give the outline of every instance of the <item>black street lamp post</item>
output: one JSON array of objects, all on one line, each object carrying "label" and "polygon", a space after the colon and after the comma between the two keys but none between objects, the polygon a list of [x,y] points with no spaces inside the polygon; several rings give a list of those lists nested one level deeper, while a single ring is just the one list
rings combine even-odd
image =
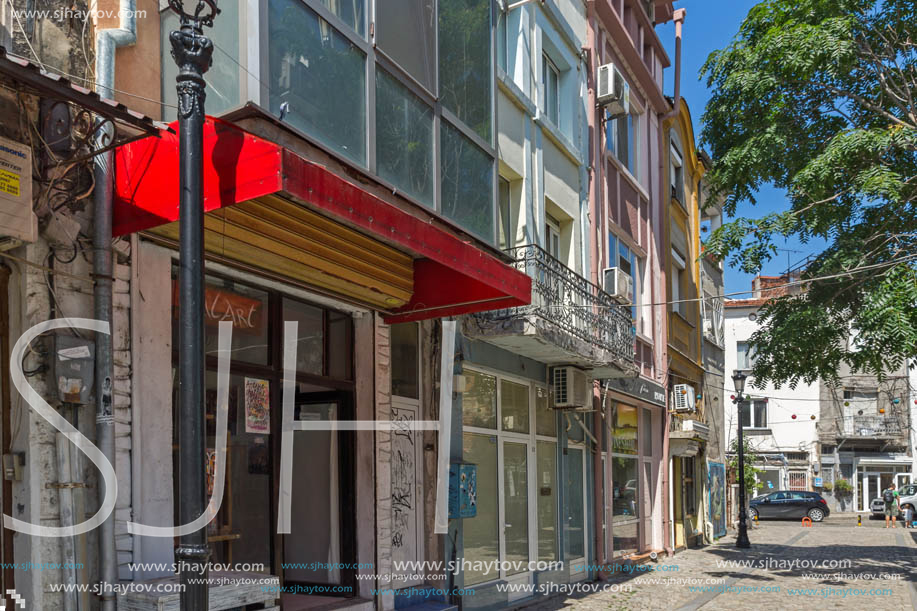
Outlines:
[{"label": "black street lamp post", "polygon": [[742,412],[743,392],[747,375],[739,370],[735,370],[732,377],[736,394],[736,399],[738,418],[738,471],[737,478],[739,485],[739,515],[738,532],[736,542],[736,548],[750,548],[750,543],[747,532],[746,515],[746,500],[744,458],[744,448]]},{"label": "black street lamp post", "polygon": [[[169,0],[169,7],[181,17],[180,29],[170,33],[172,56],[179,68],[177,79],[179,138],[179,380],[179,524],[189,524],[203,513],[207,503],[205,486],[204,339],[203,158],[203,138],[205,87],[203,76],[212,63],[213,43],[203,35],[203,26],[212,27],[214,17],[219,11],[214,0]],[[203,611],[209,608],[207,582],[209,551],[206,528],[181,536],[176,554],[182,588],[180,604],[182,611]]]}]

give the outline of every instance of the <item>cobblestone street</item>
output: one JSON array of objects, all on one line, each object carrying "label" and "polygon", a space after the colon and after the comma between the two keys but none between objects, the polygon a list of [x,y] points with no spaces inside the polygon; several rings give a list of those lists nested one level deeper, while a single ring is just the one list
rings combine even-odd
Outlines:
[{"label": "cobblestone street", "polygon": [[[857,610],[871,608],[890,610],[917,610],[917,530],[885,529],[882,521],[864,520],[861,528],[849,517],[833,517],[811,528],[803,528],[796,522],[763,522],[750,532],[751,550],[737,550],[733,531],[714,545],[682,552],[655,565],[655,570],[635,571],[629,575],[619,575],[606,582],[610,585],[627,584],[633,589],[626,592],[601,591],[558,597],[531,607],[536,611],[549,611],[569,607],[581,610],[653,610],[704,611],[766,608],[793,610],[830,609]],[[728,566],[734,560],[748,565]]]}]

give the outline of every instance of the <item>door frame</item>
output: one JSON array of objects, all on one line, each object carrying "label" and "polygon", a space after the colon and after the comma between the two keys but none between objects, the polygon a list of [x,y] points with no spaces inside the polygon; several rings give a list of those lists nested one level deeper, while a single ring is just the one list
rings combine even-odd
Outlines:
[{"label": "door frame", "polygon": [[[566,512],[561,506],[561,516],[565,542],[564,549],[559,551],[561,556],[567,564],[570,577],[576,581],[585,579],[587,575],[586,566],[586,556],[588,556],[589,531],[589,523],[588,519],[589,509],[586,495],[588,478],[587,471],[587,447],[584,438],[584,442],[572,442],[568,440],[563,454],[564,464],[563,481],[566,485],[566,470],[570,455],[569,450],[575,450],[580,452],[582,456],[582,487],[580,493],[583,498],[583,535],[584,557],[566,559],[566,525],[567,521]],[[566,494],[563,494],[564,503],[568,504],[569,500]],[[580,571],[575,571],[573,567],[580,567]]]},{"label": "door frame", "polygon": [[[858,506],[858,511],[867,512],[871,512],[871,499],[876,496],[881,492],[881,477],[882,473],[877,471],[865,471],[860,475],[862,479],[863,498],[859,499]],[[869,481],[872,477],[876,478],[876,490],[871,492],[869,485]]]},{"label": "door frame", "polygon": [[[277,571],[283,586],[329,586],[340,585],[350,590],[339,594],[332,592],[326,595],[348,598],[356,596],[358,591],[355,566],[357,561],[356,544],[356,516],[353,510],[356,504],[356,476],[354,458],[356,451],[355,431],[338,430],[334,431],[337,435],[338,451],[339,542],[340,548],[339,562],[352,568],[340,568],[340,584],[332,584],[286,580],[282,563],[297,562],[284,556],[285,536],[275,531],[275,543],[281,562]],[[353,391],[334,390],[302,393],[297,391],[294,400],[294,421],[296,408],[302,405],[333,403],[338,403],[337,421],[350,421],[355,419],[355,403]],[[280,464],[278,451],[275,455],[275,467],[276,479],[279,485]],[[272,427],[282,426],[281,418],[273,418]],[[275,499],[279,491],[279,486],[274,492]],[[281,443],[276,443],[278,450]]]}]

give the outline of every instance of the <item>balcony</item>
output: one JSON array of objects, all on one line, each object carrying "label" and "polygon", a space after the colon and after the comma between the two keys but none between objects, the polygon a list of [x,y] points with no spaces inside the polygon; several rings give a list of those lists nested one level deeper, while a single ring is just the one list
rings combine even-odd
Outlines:
[{"label": "balcony", "polygon": [[683,418],[676,416],[671,419],[670,430],[670,439],[685,439],[703,442],[709,441],[710,430],[709,426],[700,420],[692,418]]},{"label": "balcony", "polygon": [[635,333],[630,308],[617,303],[607,293],[578,274],[535,244],[507,250],[515,261],[514,266],[532,278],[532,299],[530,305],[479,313],[467,318],[465,322],[465,335],[477,338],[510,351],[547,364],[563,364],[576,365],[590,371],[593,379],[633,376],[638,372],[635,362]]},{"label": "balcony", "polygon": [[898,437],[904,435],[904,429],[896,419],[883,416],[856,416],[852,418],[839,419],[837,423],[837,436],[851,438],[874,438],[881,439]]}]

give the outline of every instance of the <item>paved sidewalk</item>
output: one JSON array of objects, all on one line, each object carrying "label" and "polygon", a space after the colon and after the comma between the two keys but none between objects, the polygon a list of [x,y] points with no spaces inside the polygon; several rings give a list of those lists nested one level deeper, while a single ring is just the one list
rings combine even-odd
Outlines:
[{"label": "paved sidewalk", "polygon": [[[801,611],[882,609],[891,611],[917,609],[917,530],[885,529],[883,524],[831,524],[830,520],[806,529],[795,522],[763,522],[749,534],[753,547],[747,551],[735,548],[735,534],[729,534],[714,545],[682,552],[660,562],[657,570],[617,576],[605,583],[630,585],[630,592],[601,592],[554,598],[528,607],[534,611],[549,611],[569,607],[579,610],[648,610],[707,611],[768,608]],[[746,564],[729,565],[730,560]]]}]

